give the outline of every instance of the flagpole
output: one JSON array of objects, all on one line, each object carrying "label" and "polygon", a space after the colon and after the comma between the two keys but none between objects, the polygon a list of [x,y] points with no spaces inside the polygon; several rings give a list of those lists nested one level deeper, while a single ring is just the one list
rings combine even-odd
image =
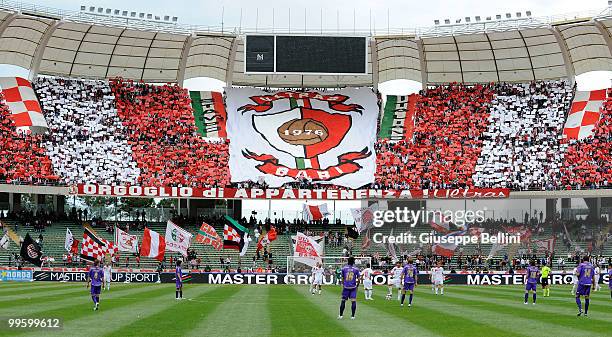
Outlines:
[{"label": "flagpole", "polygon": [[334,218],[332,220],[335,225],[336,213],[336,201],[334,198],[333,203],[333,212],[334,216],[333,216]]},{"label": "flagpole", "polygon": [[271,223],[272,222],[271,219],[271,199],[268,199],[268,220],[269,218]]}]

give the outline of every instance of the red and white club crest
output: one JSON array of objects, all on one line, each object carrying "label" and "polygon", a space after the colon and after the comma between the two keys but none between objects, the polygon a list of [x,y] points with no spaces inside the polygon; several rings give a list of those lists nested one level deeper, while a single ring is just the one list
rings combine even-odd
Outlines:
[{"label": "red and white club crest", "polygon": [[[296,179],[304,178],[314,181],[326,181],[359,171],[362,167],[355,161],[371,157],[371,152],[366,148],[340,154],[335,164],[322,168],[320,163],[319,156],[337,148],[345,139],[347,133],[351,130],[353,118],[349,112],[362,113],[363,108],[357,104],[344,104],[349,97],[344,95],[323,95],[317,92],[302,93],[294,92],[279,92],[273,95],[253,96],[249,98],[258,105],[246,104],[237,109],[242,112],[255,111],[252,115],[252,128],[275,150],[293,156],[294,163],[281,163],[279,159],[272,154],[259,154],[247,148],[242,151],[243,156],[248,159],[252,159],[262,162],[256,167],[260,172],[277,176],[287,176]],[[270,112],[274,106],[274,102],[281,100],[289,101],[289,109],[276,112]],[[313,101],[326,102],[329,111],[311,106]]]}]

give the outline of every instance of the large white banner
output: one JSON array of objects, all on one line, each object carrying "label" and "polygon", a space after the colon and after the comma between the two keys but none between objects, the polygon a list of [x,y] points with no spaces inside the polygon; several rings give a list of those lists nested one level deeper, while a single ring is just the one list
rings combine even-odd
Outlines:
[{"label": "large white banner", "polygon": [[368,88],[350,88],[333,91],[308,91],[304,92],[286,91],[267,92],[256,88],[226,88],[228,117],[227,130],[230,141],[230,156],[229,163],[232,182],[253,181],[266,183],[271,187],[278,187],[286,183],[302,180],[338,185],[356,189],[374,181],[376,158],[374,151],[374,143],[376,139],[376,126],[379,110],[375,94]]},{"label": "large white banner", "polygon": [[166,251],[173,251],[181,253],[183,256],[187,256],[187,250],[190,246],[190,243],[193,235],[184,229],[179,227],[171,221],[168,221],[166,231],[165,237]]},{"label": "large white banner", "polygon": [[119,251],[125,251],[134,253],[138,253],[138,237],[135,235],[131,235],[115,226],[115,244]]},{"label": "large white banner", "polygon": [[316,263],[322,261],[321,257],[323,256],[323,247],[317,242],[316,238],[308,236],[298,231],[295,236],[291,236],[294,241],[294,261],[300,262],[309,266],[314,267]]}]

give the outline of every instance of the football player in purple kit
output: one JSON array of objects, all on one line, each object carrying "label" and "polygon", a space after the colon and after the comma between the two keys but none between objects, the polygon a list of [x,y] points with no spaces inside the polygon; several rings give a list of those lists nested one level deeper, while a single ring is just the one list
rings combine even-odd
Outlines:
[{"label": "football player in purple kit", "polygon": [[183,277],[181,266],[182,261],[179,259],[177,259],[176,264],[175,274],[176,286],[176,300],[182,300],[182,290],[183,286],[182,275]]},{"label": "football player in purple kit", "polygon": [[576,303],[578,307],[579,311],[577,316],[581,316],[583,314],[581,301],[580,296],[584,296],[585,300],[584,312],[584,316],[587,317],[590,300],[590,291],[592,286],[594,282],[594,269],[593,265],[589,261],[589,256],[584,256],[582,260],[583,261],[577,268],[576,274],[578,278],[578,288],[576,294]]},{"label": "football player in purple kit", "polygon": [[608,280],[610,292],[611,298],[612,300],[612,262],[610,262],[608,268],[608,276],[609,280]]},{"label": "football player in purple kit", "polygon": [[104,273],[103,269],[99,267],[99,262],[97,259],[89,270],[87,274],[87,288],[91,287],[91,291],[90,291],[92,299],[94,303],[94,311],[98,310],[99,306],[99,301],[103,279]]},{"label": "football player in purple kit", "polygon": [[525,289],[524,300],[524,304],[527,305],[528,303],[529,292],[533,292],[532,298],[533,300],[533,305],[535,305],[537,296],[537,284],[540,277],[540,270],[535,265],[535,261],[531,259],[530,265],[527,269],[527,276],[526,274],[527,280]]},{"label": "football player in purple kit", "polygon": [[341,272],[343,288],[342,293],[342,297],[340,307],[340,311],[338,319],[342,319],[345,307],[345,303],[347,299],[351,299],[351,319],[354,320],[355,318],[356,306],[357,288],[359,284],[360,272],[358,268],[354,266],[355,258],[352,256],[348,258],[348,264],[342,268]]},{"label": "football player in purple kit", "polygon": [[413,261],[410,257],[407,262],[402,271],[401,277],[403,280],[404,284],[402,289],[402,293],[401,302],[400,306],[404,306],[404,303],[406,295],[406,290],[410,291],[408,306],[411,307],[413,297],[414,289],[417,285],[418,272],[417,267],[413,265]]}]

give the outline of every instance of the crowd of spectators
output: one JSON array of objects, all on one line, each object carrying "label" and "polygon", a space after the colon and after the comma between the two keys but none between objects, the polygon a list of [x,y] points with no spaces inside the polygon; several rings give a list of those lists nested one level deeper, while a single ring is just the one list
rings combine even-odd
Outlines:
[{"label": "crowd of spectators", "polygon": [[115,98],[116,108],[128,135],[128,142],[131,146],[134,159],[140,169],[139,184],[147,186],[186,186],[199,187],[226,186],[229,182],[228,157],[228,143],[222,140],[214,142],[205,140],[197,132],[188,91],[177,85],[153,85],[133,82],[117,78],[110,81],[110,85]]},{"label": "crowd of spectators", "polygon": [[593,131],[595,136],[580,140],[564,140],[569,145],[565,153],[563,165],[561,169],[561,173],[562,185],[568,188],[592,188],[609,187],[612,183],[612,89],[608,89],[608,97],[604,104],[599,121]]},{"label": "crowd of spectators", "polygon": [[56,182],[60,179],[53,171],[52,162],[46,154],[45,148],[41,145],[42,141],[42,136],[33,134],[25,129],[17,129],[11,117],[11,113],[4,102],[4,98],[0,96],[0,181],[11,183],[45,184]]},{"label": "crowd of spectators", "polygon": [[[606,102],[594,137],[578,141],[562,139],[565,116],[575,90],[564,80],[520,84],[489,84],[467,85],[455,83],[431,87],[421,92],[417,99],[413,138],[397,142],[382,140],[376,141],[377,167],[374,183],[364,188],[419,189],[481,187],[507,187],[515,189],[599,188],[609,186],[611,177],[612,101]],[[95,183],[124,185],[214,187],[267,187],[257,182],[229,183],[228,140],[203,138],[197,132],[188,91],[177,85],[152,85],[115,78],[109,82],[48,77],[40,77],[33,83],[50,129],[43,135],[34,135],[16,130],[4,104],[0,109],[0,181],[39,184],[61,180],[63,184]],[[340,188],[303,179],[286,185],[292,188]]]},{"label": "crowd of spectators", "polygon": [[117,115],[113,95],[107,82],[96,80],[78,80],[50,77],[39,77],[35,83],[36,91],[49,129],[45,136],[43,144],[53,164],[54,169],[66,184],[89,183],[116,184],[134,184],[140,175],[140,171],[132,157],[132,150],[128,144],[121,120]]},{"label": "crowd of spectators", "polygon": [[484,187],[509,187],[521,190],[529,188],[547,188],[552,189],[560,184],[560,172],[561,160],[565,146],[561,142],[565,118],[573,97],[573,89],[568,81],[555,81],[507,84],[497,84],[495,97],[491,103],[488,130],[481,135],[484,140],[481,155],[478,160],[473,178],[475,186]]},{"label": "crowd of spectators", "polygon": [[495,93],[493,85],[479,85],[470,86],[454,83],[447,85],[434,87],[422,92],[416,103],[415,122],[413,139],[396,142],[381,141],[376,144],[377,166],[374,188],[405,189],[473,187],[472,175],[482,147],[482,134],[487,130],[488,106]]}]

